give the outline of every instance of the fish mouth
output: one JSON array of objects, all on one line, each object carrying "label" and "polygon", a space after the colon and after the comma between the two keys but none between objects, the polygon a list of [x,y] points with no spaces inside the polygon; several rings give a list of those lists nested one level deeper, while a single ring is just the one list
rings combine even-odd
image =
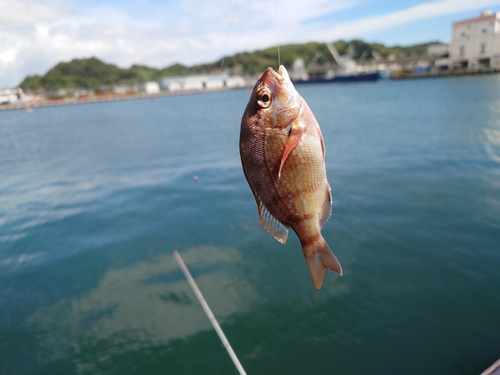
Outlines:
[{"label": "fish mouth", "polygon": [[288,77],[288,74],[286,68],[282,65],[280,65],[277,71],[270,67],[267,68],[267,73],[277,80],[281,83]]},{"label": "fish mouth", "polygon": [[[277,72],[272,67],[268,67],[263,77],[262,83],[270,89],[276,96],[282,98],[277,100],[282,103],[278,106],[281,107],[276,112],[276,116],[285,115],[289,121],[286,121],[290,124],[297,119],[302,111],[302,101],[293,100],[295,97],[295,91],[286,69],[283,65],[280,65]],[[288,101],[289,105],[285,105]]]}]

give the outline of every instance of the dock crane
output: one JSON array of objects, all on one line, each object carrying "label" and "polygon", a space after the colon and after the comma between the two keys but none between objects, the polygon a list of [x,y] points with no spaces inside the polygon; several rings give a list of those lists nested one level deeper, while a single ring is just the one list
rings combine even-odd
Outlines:
[{"label": "dock crane", "polygon": [[316,64],[318,60],[321,56],[323,54],[319,51],[316,51],[316,52],[313,57],[310,61],[306,67],[306,68],[307,73],[309,73],[311,70]]},{"label": "dock crane", "polygon": [[339,66],[341,66],[341,58],[337,50],[332,43],[328,42],[326,43],[325,43],[328,49],[332,55],[334,59]]}]

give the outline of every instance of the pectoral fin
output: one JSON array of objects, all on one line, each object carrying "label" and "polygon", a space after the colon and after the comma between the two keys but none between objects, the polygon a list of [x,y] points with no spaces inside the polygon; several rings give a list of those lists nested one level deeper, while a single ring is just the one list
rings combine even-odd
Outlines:
[{"label": "pectoral fin", "polygon": [[278,178],[280,178],[282,169],[287,159],[290,154],[300,141],[305,128],[293,122],[290,132],[289,136],[285,144],[283,155],[281,159],[280,165],[278,173]]}]

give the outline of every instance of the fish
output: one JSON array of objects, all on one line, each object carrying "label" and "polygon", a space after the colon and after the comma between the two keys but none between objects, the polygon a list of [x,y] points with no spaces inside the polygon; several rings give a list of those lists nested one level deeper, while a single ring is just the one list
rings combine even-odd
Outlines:
[{"label": "fish", "polygon": [[342,275],[342,267],[321,234],[321,229],[331,215],[332,200],[331,189],[327,180],[325,162],[325,146],[319,125],[313,113],[306,102],[296,90],[284,66],[281,64],[277,72],[270,67],[265,71],[255,85],[241,120],[239,147],[242,166],[244,174],[256,201],[260,220],[265,229],[279,242],[286,244],[289,227],[297,234],[315,287],[319,292],[323,281],[325,268]]}]

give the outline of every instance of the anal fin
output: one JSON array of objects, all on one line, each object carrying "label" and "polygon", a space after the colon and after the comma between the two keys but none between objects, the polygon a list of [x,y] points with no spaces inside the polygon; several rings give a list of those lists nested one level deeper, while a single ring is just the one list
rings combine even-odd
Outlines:
[{"label": "anal fin", "polygon": [[328,220],[331,215],[332,205],[332,200],[331,189],[328,183],[327,182],[326,187],[325,201],[324,201],[322,214],[320,218],[320,227],[322,227]]},{"label": "anal fin", "polygon": [[263,203],[259,197],[256,197],[258,205],[259,214],[260,220],[265,229],[277,240],[285,245],[287,239],[288,233],[288,228],[285,226],[272,215]]}]

